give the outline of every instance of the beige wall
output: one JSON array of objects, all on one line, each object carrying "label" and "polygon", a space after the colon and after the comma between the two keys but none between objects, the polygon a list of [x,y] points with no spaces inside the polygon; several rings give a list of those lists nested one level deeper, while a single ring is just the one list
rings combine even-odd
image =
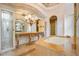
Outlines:
[{"label": "beige wall", "polygon": [[[64,20],[66,16],[71,15],[74,13],[73,4],[69,4],[67,3],[65,4],[61,4],[50,9],[49,9],[46,11],[48,16],[46,20],[48,20],[49,22],[49,20],[52,15],[56,15],[57,17],[57,22],[56,25],[57,23],[56,28],[56,35],[61,36],[65,35],[64,34]],[[48,29],[47,32],[49,33],[48,36],[50,36],[50,29]],[[49,26],[46,28],[50,28],[50,26]],[[72,29],[72,28],[71,27],[71,29]]]},{"label": "beige wall", "polygon": [[[35,6],[33,7],[38,7],[39,6],[39,10],[43,10],[44,11],[43,14],[45,14],[46,17],[44,18],[42,19],[46,21],[46,29],[45,34],[46,32],[45,36],[47,37],[50,36],[50,24],[49,20],[52,15],[56,15],[57,17],[57,21],[56,25],[57,23],[56,30],[56,35],[61,36],[63,36],[65,32],[63,31],[65,31],[64,24],[64,20],[66,16],[69,16],[73,14],[74,12],[73,13],[74,8],[73,10],[73,4],[71,3],[64,3],[66,4],[61,4],[57,6],[55,6],[52,8],[47,9],[41,8],[43,6],[40,6],[37,4],[36,5],[34,4],[32,5],[31,3],[32,7]],[[20,18],[22,17],[18,17],[16,18]],[[29,3],[29,5],[30,5],[30,4]],[[41,11],[41,13],[42,13],[42,12]],[[47,15],[48,16],[46,16],[46,15]]]}]

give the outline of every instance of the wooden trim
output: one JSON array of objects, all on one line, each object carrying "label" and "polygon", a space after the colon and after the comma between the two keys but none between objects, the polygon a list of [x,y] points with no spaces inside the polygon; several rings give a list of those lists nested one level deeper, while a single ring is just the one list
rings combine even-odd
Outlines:
[{"label": "wooden trim", "polygon": [[74,47],[75,51],[77,47],[76,46],[76,35],[77,37],[76,32],[76,27],[77,15],[77,5],[78,4],[74,3]]}]

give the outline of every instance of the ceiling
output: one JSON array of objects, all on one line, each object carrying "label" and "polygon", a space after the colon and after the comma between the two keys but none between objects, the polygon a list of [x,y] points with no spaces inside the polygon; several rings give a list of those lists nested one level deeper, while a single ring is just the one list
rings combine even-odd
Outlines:
[{"label": "ceiling", "polygon": [[41,3],[46,7],[52,7],[58,5],[60,3]]},{"label": "ceiling", "polygon": [[[12,6],[15,10],[16,8],[16,13],[21,14],[35,14],[39,16],[40,14],[40,17],[43,17],[43,13],[45,15],[47,9],[51,9],[51,6],[53,8],[55,6],[60,4],[58,3],[3,3],[10,6]],[[40,13],[40,11],[41,11],[41,12]],[[41,13],[42,13],[42,14],[41,15]]]},{"label": "ceiling", "polygon": [[[43,7],[44,6],[45,8],[50,8],[50,7],[53,7],[59,5],[60,3],[40,3],[40,4],[39,3],[34,3],[34,4],[38,4],[41,5]],[[15,4],[15,5],[17,4],[17,5],[22,5],[23,3],[10,3],[10,4],[6,3],[7,5],[12,5]],[[30,4],[30,3],[24,3],[24,4]],[[5,3],[4,3],[5,4]],[[32,3],[33,4],[33,3]]]}]

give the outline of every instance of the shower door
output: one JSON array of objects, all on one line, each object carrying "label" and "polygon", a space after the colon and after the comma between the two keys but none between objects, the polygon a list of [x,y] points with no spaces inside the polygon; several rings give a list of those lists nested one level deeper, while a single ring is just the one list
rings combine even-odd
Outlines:
[{"label": "shower door", "polygon": [[13,33],[11,32],[13,32],[12,29],[13,28],[12,25],[13,24],[12,17],[12,12],[5,10],[1,10],[1,50],[3,51],[10,50],[13,46],[13,36],[12,38]]}]

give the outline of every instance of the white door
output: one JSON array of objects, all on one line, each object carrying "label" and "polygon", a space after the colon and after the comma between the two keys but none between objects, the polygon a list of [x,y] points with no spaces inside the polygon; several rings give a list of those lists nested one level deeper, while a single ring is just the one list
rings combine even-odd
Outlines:
[{"label": "white door", "polygon": [[5,10],[1,10],[1,50],[4,51],[8,50],[12,48],[13,48],[13,36],[12,38],[13,34],[13,25],[12,12]]}]

